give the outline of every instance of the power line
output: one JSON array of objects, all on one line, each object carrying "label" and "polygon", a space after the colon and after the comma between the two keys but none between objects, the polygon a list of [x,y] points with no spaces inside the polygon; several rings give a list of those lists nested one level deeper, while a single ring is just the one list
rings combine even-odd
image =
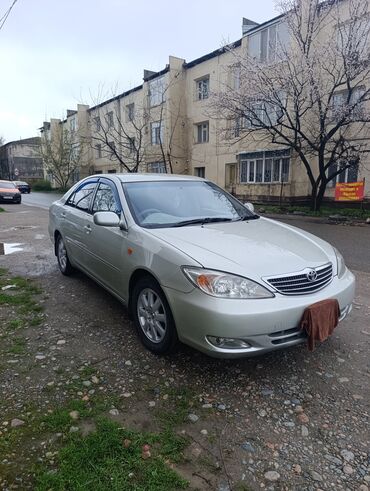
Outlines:
[{"label": "power line", "polygon": [[18,0],[13,0],[12,4],[11,5],[0,20],[0,30],[1,30],[5,23],[7,19],[10,14],[10,13],[17,1]]}]

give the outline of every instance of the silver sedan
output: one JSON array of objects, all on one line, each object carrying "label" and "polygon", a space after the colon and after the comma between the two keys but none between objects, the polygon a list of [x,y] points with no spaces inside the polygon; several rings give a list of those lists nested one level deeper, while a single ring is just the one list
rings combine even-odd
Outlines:
[{"label": "silver sedan", "polygon": [[342,319],[350,312],[354,295],[355,282],[353,274],[347,269],[340,253],[328,243],[302,230],[256,215],[251,205],[246,206],[208,180],[186,176],[137,174],[91,176],[79,182],[50,207],[49,231],[61,273],[69,275],[77,268],[90,276],[128,307],[140,338],[147,348],[158,354],[167,354],[174,350],[180,341],[213,356],[228,358],[253,355],[302,343],[307,338],[299,326],[305,307],[327,298],[338,300]]}]

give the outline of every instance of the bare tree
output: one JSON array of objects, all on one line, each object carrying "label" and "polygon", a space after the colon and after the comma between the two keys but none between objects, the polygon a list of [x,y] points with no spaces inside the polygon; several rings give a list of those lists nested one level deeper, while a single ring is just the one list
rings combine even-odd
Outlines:
[{"label": "bare tree", "polygon": [[[170,109],[169,104],[164,104],[168,92],[172,82],[170,82],[159,89],[161,93],[157,92],[158,102],[153,108],[148,100],[142,100],[140,105],[136,102],[129,103],[129,99],[113,93],[111,98],[106,102],[101,102],[93,97],[94,105],[90,111],[91,137],[90,144],[92,148],[100,157],[104,157],[118,164],[122,172],[138,172],[143,164],[156,159],[164,163],[165,172],[173,173],[173,159],[180,158],[176,154],[175,135],[181,120],[180,109],[182,102],[181,97],[174,108]],[[167,119],[170,115],[171,123],[168,132],[164,131]]]},{"label": "bare tree", "polygon": [[370,119],[370,113],[365,109],[370,97],[370,45],[370,20],[367,0],[281,0],[280,5],[283,15],[275,44],[269,44],[263,58],[254,56],[251,49],[246,53],[230,48],[235,58],[228,71],[238,73],[239,87],[228,83],[219,93],[214,95],[212,105],[218,116],[233,122],[235,137],[257,141],[266,141],[289,148],[298,156],[306,171],[311,187],[311,208],[316,211],[320,208],[328,182],[350,169],[356,174],[362,155],[369,152],[368,139],[362,138]]},{"label": "bare tree", "polygon": [[123,108],[121,106],[121,101],[118,95],[110,105],[102,103],[93,108],[91,124],[91,145],[94,151],[98,150],[100,154],[119,164],[121,171],[130,172],[138,172],[141,163],[143,163],[145,155],[145,130],[148,118],[144,109],[139,109],[133,104]]},{"label": "bare tree", "polygon": [[36,153],[42,159],[44,167],[47,173],[51,175],[60,189],[66,190],[75,179],[75,174],[78,173],[85,153],[85,143],[79,137],[76,131],[68,130],[63,122],[60,122],[50,136],[44,132],[42,136],[40,145]]}]

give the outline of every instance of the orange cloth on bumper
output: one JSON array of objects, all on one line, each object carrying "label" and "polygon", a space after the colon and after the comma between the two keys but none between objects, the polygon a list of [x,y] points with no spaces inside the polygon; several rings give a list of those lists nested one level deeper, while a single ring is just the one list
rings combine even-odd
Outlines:
[{"label": "orange cloth on bumper", "polygon": [[340,311],[338,301],[334,299],[329,299],[327,300],[319,301],[306,308],[303,314],[300,325],[301,330],[305,330],[308,335],[308,347],[310,351],[313,351],[315,346],[315,341],[319,341],[321,342],[327,339],[333,332],[339,321]]}]

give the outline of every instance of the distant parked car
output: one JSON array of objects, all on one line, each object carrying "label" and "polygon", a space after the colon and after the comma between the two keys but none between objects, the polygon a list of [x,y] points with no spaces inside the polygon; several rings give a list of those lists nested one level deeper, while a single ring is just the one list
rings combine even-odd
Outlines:
[{"label": "distant parked car", "polygon": [[15,185],[19,190],[22,193],[28,193],[28,195],[31,191],[31,187],[27,182],[21,181],[13,181]]},{"label": "distant parked car", "polygon": [[18,204],[22,203],[21,202],[21,194],[19,190],[14,183],[10,181],[0,180],[0,202],[12,202]]},{"label": "distant parked car", "polygon": [[81,269],[129,307],[142,343],[158,355],[171,352],[179,340],[213,356],[229,358],[253,355],[306,342],[308,338],[299,326],[306,307],[326,299],[336,299],[339,304],[341,321],[351,310],[355,286],[354,276],[346,267],[341,254],[328,243],[302,230],[256,215],[251,204],[245,205],[208,180],[193,177],[162,174],[108,174],[89,177],[79,182],[50,207],[49,231],[61,272],[67,276],[76,268]]}]

